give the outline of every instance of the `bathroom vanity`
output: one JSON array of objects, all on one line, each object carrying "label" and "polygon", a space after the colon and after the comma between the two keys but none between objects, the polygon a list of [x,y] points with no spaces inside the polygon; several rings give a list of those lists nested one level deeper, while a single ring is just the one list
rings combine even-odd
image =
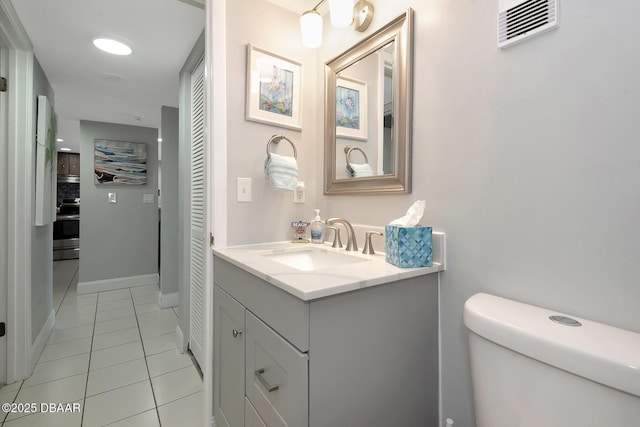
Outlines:
[{"label": "bathroom vanity", "polygon": [[277,426],[304,427],[365,426],[429,426],[438,424],[438,273],[444,269],[436,254],[433,268],[401,269],[384,262],[384,254],[366,255],[334,249],[328,245],[280,243],[243,246],[214,250],[214,415],[218,426],[242,427]]}]

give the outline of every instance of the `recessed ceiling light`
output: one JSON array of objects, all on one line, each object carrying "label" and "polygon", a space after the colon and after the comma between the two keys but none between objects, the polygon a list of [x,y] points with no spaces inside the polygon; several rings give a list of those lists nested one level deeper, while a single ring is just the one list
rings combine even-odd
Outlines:
[{"label": "recessed ceiling light", "polygon": [[121,42],[112,39],[104,38],[98,38],[93,40],[93,43],[97,48],[109,53],[117,55],[128,55],[132,53],[132,49],[127,45]]},{"label": "recessed ceiling light", "polygon": [[60,138],[57,138],[57,142],[64,142],[64,139]]},{"label": "recessed ceiling light", "polygon": [[61,151],[69,152],[72,150],[69,148],[64,147],[59,149]]}]

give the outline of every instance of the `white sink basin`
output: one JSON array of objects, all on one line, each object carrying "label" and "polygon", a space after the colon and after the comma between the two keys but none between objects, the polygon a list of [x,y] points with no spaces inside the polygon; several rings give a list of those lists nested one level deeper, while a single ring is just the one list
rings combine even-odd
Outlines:
[{"label": "white sink basin", "polygon": [[268,254],[264,254],[265,257],[277,262],[302,271],[309,271],[325,269],[355,263],[367,261],[366,259],[345,254],[311,249],[300,250]]}]

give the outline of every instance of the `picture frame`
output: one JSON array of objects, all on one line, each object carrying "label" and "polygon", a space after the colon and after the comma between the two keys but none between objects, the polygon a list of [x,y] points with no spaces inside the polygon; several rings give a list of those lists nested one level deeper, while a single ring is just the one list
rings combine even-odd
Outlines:
[{"label": "picture frame", "polygon": [[246,100],[246,119],[252,121],[300,131],[302,130],[302,64],[298,62],[257,47],[250,43],[247,47]]},{"label": "picture frame", "polygon": [[367,99],[367,83],[359,80],[343,76],[339,76],[336,80],[336,137],[363,140],[368,140]]},{"label": "picture frame", "polygon": [[35,177],[36,185],[35,208],[35,226],[42,226],[55,222],[56,214],[57,190],[57,150],[56,146],[57,138],[57,124],[56,115],[47,97],[40,94],[37,99],[37,124],[36,147],[36,166]]},{"label": "picture frame", "polygon": [[94,183],[98,185],[143,185],[147,184],[147,145],[143,143],[95,139],[94,142]]}]

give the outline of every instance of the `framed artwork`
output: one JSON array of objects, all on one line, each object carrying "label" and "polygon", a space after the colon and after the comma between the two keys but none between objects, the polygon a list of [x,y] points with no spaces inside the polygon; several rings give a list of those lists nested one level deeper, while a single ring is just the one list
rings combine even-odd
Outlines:
[{"label": "framed artwork", "polygon": [[367,83],[347,77],[342,76],[337,78],[336,83],[336,136],[342,138],[346,138],[362,140],[367,140]]},{"label": "framed artwork", "polygon": [[40,226],[49,224],[54,221],[56,213],[57,179],[57,152],[56,145],[57,125],[56,116],[46,96],[38,95],[37,112],[36,159],[36,189],[35,212],[35,225]]},{"label": "framed artwork", "polygon": [[144,185],[147,181],[147,148],[145,143],[138,143],[96,139],[94,142],[94,183],[102,185],[116,185],[120,184],[133,185]]},{"label": "framed artwork", "polygon": [[302,64],[259,48],[251,44],[247,44],[247,51],[246,116],[248,120],[301,131],[302,127],[302,98],[301,94],[302,82]]}]

